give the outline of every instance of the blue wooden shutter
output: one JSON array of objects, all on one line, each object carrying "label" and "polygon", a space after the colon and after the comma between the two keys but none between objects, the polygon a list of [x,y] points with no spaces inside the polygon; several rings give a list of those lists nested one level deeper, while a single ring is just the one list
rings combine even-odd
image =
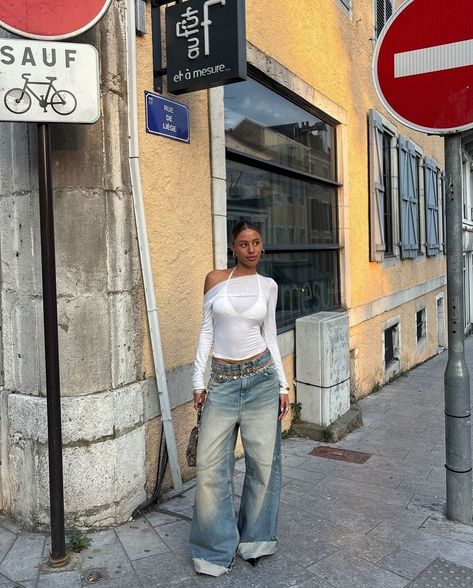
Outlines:
[{"label": "blue wooden shutter", "polygon": [[398,145],[399,163],[399,182],[400,204],[401,251],[401,258],[416,258],[419,246],[418,225],[418,194],[416,189],[417,181],[417,160],[414,144],[402,137],[399,137]]},{"label": "blue wooden shutter", "polygon": [[439,213],[438,190],[438,182],[436,161],[428,158],[424,158],[424,174],[425,196],[426,224],[426,251],[427,255],[435,255],[440,252],[439,233]]},{"label": "blue wooden shutter", "polygon": [[381,262],[384,258],[385,245],[384,226],[384,205],[385,189],[383,175],[383,128],[381,116],[374,110],[369,110],[369,146],[370,198],[369,206],[370,208],[370,260]]},{"label": "blue wooden shutter", "polygon": [[442,218],[443,228],[442,232],[443,240],[443,252],[446,253],[447,251],[447,233],[446,235],[447,228],[446,205],[446,188],[445,173],[442,171],[440,181],[441,179],[441,194],[440,196],[442,200]]}]

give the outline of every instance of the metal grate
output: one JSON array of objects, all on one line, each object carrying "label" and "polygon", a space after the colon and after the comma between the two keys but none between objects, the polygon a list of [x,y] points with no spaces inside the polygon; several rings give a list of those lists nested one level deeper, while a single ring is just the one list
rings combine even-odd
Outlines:
[{"label": "metal grate", "polygon": [[469,568],[438,558],[414,579],[408,586],[414,588],[420,588],[435,587],[439,586],[443,588],[467,588],[473,586],[473,570]]},{"label": "metal grate", "polygon": [[363,464],[371,457],[371,454],[337,448],[326,446],[320,446],[313,449],[309,454],[314,456],[327,458],[347,462]]}]

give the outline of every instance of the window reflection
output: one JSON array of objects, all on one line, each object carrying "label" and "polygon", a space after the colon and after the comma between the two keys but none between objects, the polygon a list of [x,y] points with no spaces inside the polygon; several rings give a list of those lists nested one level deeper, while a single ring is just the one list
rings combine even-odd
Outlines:
[{"label": "window reflection", "polygon": [[258,219],[261,227],[263,237],[268,246],[275,245],[305,245],[329,243],[336,243],[336,225],[335,188],[298,180],[230,160],[227,160],[227,177],[228,195],[227,206],[230,217]]},{"label": "window reflection", "polygon": [[244,154],[327,179],[336,180],[335,170],[334,129],[330,125],[270,90],[254,80],[247,81],[225,87],[225,121],[226,147]]}]

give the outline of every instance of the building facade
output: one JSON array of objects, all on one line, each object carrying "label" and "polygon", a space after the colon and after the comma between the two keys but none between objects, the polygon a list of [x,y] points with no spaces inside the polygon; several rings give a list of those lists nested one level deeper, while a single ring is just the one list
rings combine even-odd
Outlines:
[{"label": "building facade", "polygon": [[[195,475],[183,460],[187,438],[195,417],[191,404],[191,368],[201,319],[203,281],[208,270],[228,267],[231,225],[244,218],[260,225],[267,250],[260,269],[280,284],[277,311],[278,336],[292,401],[297,401],[297,353],[296,320],[309,316],[346,317],[347,341],[339,346],[348,372],[333,384],[345,383],[353,398],[362,396],[436,353],[446,345],[446,288],[443,221],[443,141],[402,127],[384,110],[375,93],[370,71],[375,41],[393,7],[390,0],[310,0],[292,1],[246,0],[247,81],[173,97],[163,94],[189,106],[191,139],[189,144],[146,132],[144,93],[154,85],[150,2],[115,0],[104,21],[79,39],[99,47],[102,75],[102,119],[91,127],[55,128],[54,150],[65,471],[66,513],[68,524],[101,525],[122,522],[154,487],[161,422],[155,373],[133,209],[137,191],[142,192],[164,365],[182,477]],[[0,188],[3,388],[1,394],[2,510],[37,527],[47,521],[46,419],[39,265],[36,168],[31,159],[35,137],[34,125],[2,124],[2,163]],[[29,487],[27,499],[20,488]]]}]

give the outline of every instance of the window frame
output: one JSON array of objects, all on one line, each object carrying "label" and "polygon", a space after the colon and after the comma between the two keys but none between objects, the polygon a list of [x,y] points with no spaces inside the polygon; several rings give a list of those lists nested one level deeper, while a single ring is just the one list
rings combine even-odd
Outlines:
[{"label": "window frame", "polygon": [[426,341],[427,333],[427,317],[426,306],[421,306],[416,311],[416,343],[418,348],[424,346]]},{"label": "window frame", "polygon": [[[399,315],[396,315],[385,321],[382,327],[382,346],[384,373],[384,379],[386,383],[393,377],[401,371],[401,359],[402,355],[401,346],[402,341],[401,334],[401,319]],[[393,359],[386,365],[386,358],[385,354],[386,350],[386,334],[388,331],[392,331],[393,342]]]}]

